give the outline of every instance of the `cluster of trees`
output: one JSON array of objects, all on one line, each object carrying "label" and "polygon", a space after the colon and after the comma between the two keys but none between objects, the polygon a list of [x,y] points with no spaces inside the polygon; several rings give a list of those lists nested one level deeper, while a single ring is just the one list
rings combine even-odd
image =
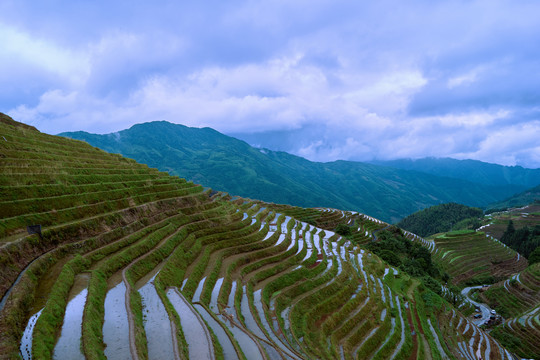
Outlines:
[{"label": "cluster of trees", "polygon": [[335,231],[336,233],[342,236],[349,236],[352,234],[352,230],[350,226],[348,226],[345,224],[339,223],[335,229]]},{"label": "cluster of trees", "polygon": [[436,278],[442,278],[441,272],[436,265],[432,262],[431,255],[428,249],[415,242],[412,242],[405,237],[399,228],[393,226],[377,233],[378,241],[369,243],[366,247],[391,265],[397,267],[411,275],[417,277],[430,276]]},{"label": "cluster of trees", "polygon": [[62,136],[83,140],[108,152],[119,153],[137,161],[214,189],[236,195],[270,202],[307,207],[328,207],[355,210],[388,222],[395,221],[423,207],[443,201],[454,201],[479,206],[483,206],[516,193],[515,185],[494,186],[488,183],[474,183],[460,179],[444,177],[358,162],[342,161],[322,163],[309,161],[303,158],[282,152],[255,148],[240,140],[227,136],[209,128],[191,128],[162,121],[156,121],[137,125],[117,133],[103,135],[91,134],[83,132],[63,133]]},{"label": "cluster of trees", "polygon": [[412,242],[405,237],[400,229],[394,226],[392,226],[377,233],[378,242],[369,243],[366,247],[391,265],[397,267],[402,271],[421,280],[424,286],[455,305],[460,304],[463,300],[459,289],[448,284],[445,291],[441,285],[449,281],[449,275],[445,272],[441,271],[437,265],[432,261],[430,252],[427,248],[416,242]]},{"label": "cluster of trees", "polygon": [[397,225],[402,228],[424,237],[437,233],[460,229],[475,229],[481,226],[479,218],[483,216],[483,212],[480,208],[471,207],[455,203],[448,203],[430,207],[412,214],[401,220]]},{"label": "cluster of trees", "polygon": [[540,249],[537,248],[540,246],[540,225],[536,225],[535,227],[524,227],[516,230],[513,221],[510,219],[506,230],[500,240],[505,244],[527,258],[531,264],[540,261]]}]

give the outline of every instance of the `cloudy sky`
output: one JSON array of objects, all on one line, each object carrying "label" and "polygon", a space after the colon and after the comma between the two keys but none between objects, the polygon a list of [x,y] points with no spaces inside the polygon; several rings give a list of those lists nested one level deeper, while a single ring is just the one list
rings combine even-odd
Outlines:
[{"label": "cloudy sky", "polygon": [[350,0],[154,1],[1,0],[0,5],[0,110],[49,134],[78,130],[107,133],[124,129],[136,123],[161,120],[199,127],[208,126],[260,146],[284,150],[318,161],[438,157],[470,158],[501,164],[540,168],[540,1],[464,0],[460,1],[400,0],[354,1]]}]

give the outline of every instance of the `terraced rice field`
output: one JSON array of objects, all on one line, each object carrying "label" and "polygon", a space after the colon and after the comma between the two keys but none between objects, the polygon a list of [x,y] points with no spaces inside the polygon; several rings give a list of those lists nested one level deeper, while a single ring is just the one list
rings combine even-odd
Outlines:
[{"label": "terraced rice field", "polygon": [[351,239],[354,244],[360,245],[368,243],[374,239],[373,233],[385,228],[388,224],[364,214],[352,211],[344,211],[336,209],[320,208],[303,208],[286,205],[266,204],[258,202],[275,210],[323,229],[328,230],[334,230],[340,224],[344,224],[350,227],[351,233]]},{"label": "terraced rice field", "polygon": [[540,307],[540,262],[530,266],[510,279],[497,284],[489,288],[486,292],[481,295],[481,299],[488,303],[506,318],[503,324],[498,327],[494,332],[498,338],[508,342],[518,355],[528,358],[540,358]]},{"label": "terraced rice field", "polygon": [[[470,324],[456,309],[408,275],[389,266],[373,254],[361,248],[361,243],[374,240],[373,233],[388,225],[359,213],[328,209],[304,209],[254,202],[228,196],[159,172],[116,155],[108,154],[80,142],[49,136],[3,118],[0,129],[5,141],[0,141],[0,155],[2,159],[0,275],[0,353],[4,358],[45,359],[316,359],[470,359],[473,353],[492,359],[511,359],[511,355],[486,333]],[[350,240],[330,230],[343,223],[353,228]],[[42,224],[43,236],[25,234],[25,225]]]},{"label": "terraced rice field", "polygon": [[529,227],[533,227],[540,222],[540,204],[532,204],[520,208],[516,208],[501,212],[494,213],[489,216],[489,220],[486,224],[482,226],[481,230],[497,239],[500,239],[507,228],[508,222],[512,219],[515,229],[519,229],[527,226]]},{"label": "terraced rice field", "polygon": [[444,234],[433,239],[432,255],[434,260],[441,265],[444,270],[450,275],[454,284],[458,285],[471,284],[492,283],[499,280],[507,278],[526,268],[527,264],[527,260],[514,251],[498,241],[480,231],[476,232],[472,231],[459,231]]},{"label": "terraced rice field", "polygon": [[481,294],[481,298],[493,308],[494,308],[500,313],[507,317],[515,317],[537,306],[540,301],[540,264],[538,263],[529,267],[508,279],[500,282],[492,286],[486,291]]}]

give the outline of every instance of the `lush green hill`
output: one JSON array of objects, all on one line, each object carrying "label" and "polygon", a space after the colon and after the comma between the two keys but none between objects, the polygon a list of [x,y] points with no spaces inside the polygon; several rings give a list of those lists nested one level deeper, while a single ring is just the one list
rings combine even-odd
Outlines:
[{"label": "lush green hill", "polygon": [[521,191],[540,184],[540,169],[529,169],[518,166],[504,166],[496,164],[487,163],[475,160],[459,160],[448,158],[422,158],[420,159],[402,159],[386,161],[377,161],[372,163],[401,169],[412,170],[439,176],[442,176],[465,180],[481,184],[492,185],[515,185],[521,187]]},{"label": "lush green hill", "polygon": [[[437,233],[450,231],[455,225],[466,219],[473,218],[479,218],[483,215],[483,211],[478,208],[474,208],[455,203],[448,203],[430,207],[417,212],[410,215],[400,221],[397,226],[421,236],[425,237]],[[479,223],[477,227],[481,225]]]},{"label": "lush green hill", "polygon": [[486,208],[488,212],[498,211],[503,210],[510,208],[519,207],[527,205],[535,202],[540,204],[540,185],[533,188],[529,189],[517,194],[510,197],[502,201],[491,204],[489,204]]},{"label": "lush green hill", "polygon": [[524,269],[527,265],[526,259],[520,256],[516,252],[482,232],[477,232],[470,230],[461,230],[438,235],[433,239],[435,251],[433,255],[433,261],[439,264],[450,276],[451,282],[457,285],[480,285],[506,279],[510,276]]},{"label": "lush green hill", "polygon": [[[390,230],[401,238],[395,243],[382,222],[360,213],[325,208],[309,209],[252,201],[212,191],[117,155],[110,154],[79,141],[44,134],[0,116],[0,182],[0,357],[12,359],[103,359],[107,358],[174,359],[359,359],[463,359],[475,348],[484,358],[507,359],[511,356],[491,337],[469,321],[456,306],[462,304],[445,300],[448,294],[434,279],[430,284],[400,268],[394,268],[363,246],[376,240],[375,231],[388,246],[404,247],[401,260],[420,255],[409,268],[423,269],[430,263],[428,251],[409,242],[396,227]],[[42,224],[42,236],[26,234],[26,225]],[[349,237],[340,237],[332,229],[349,228]]]},{"label": "lush green hill", "polygon": [[231,194],[273,202],[308,207],[320,206],[347,209],[363,212],[386,221],[396,221],[411,213],[429,206],[452,201],[474,206],[481,206],[506,197],[516,192],[516,185],[486,186],[465,181],[362,163],[341,161],[326,163],[318,163],[285,153],[253,148],[244,142],[227,136],[208,128],[191,128],[162,121],[135,125],[130,129],[107,135],[96,135],[83,132],[65,133],[60,135],[85,141],[109,152],[118,153],[148,165]]},{"label": "lush green hill", "polygon": [[540,358],[540,343],[538,340],[540,337],[540,263],[535,263],[512,277],[512,278],[491,287],[481,295],[480,300],[487,303],[505,318],[505,321],[491,332],[491,335],[500,340],[503,345],[523,358],[531,358],[536,359]]}]

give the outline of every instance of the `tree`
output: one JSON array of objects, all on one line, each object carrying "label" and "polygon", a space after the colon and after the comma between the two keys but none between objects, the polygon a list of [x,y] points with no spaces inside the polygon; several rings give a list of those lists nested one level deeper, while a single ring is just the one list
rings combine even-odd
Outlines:
[{"label": "tree", "polygon": [[507,226],[507,228],[505,232],[509,234],[509,235],[513,235],[515,232],[515,228],[512,220],[510,220]]},{"label": "tree", "polygon": [[338,224],[336,228],[335,227],[335,232],[340,235],[345,236],[351,235],[351,228],[348,226],[344,224]]},{"label": "tree", "polygon": [[529,261],[529,265],[540,262],[540,246],[537,246],[535,250],[531,252],[528,259]]}]

